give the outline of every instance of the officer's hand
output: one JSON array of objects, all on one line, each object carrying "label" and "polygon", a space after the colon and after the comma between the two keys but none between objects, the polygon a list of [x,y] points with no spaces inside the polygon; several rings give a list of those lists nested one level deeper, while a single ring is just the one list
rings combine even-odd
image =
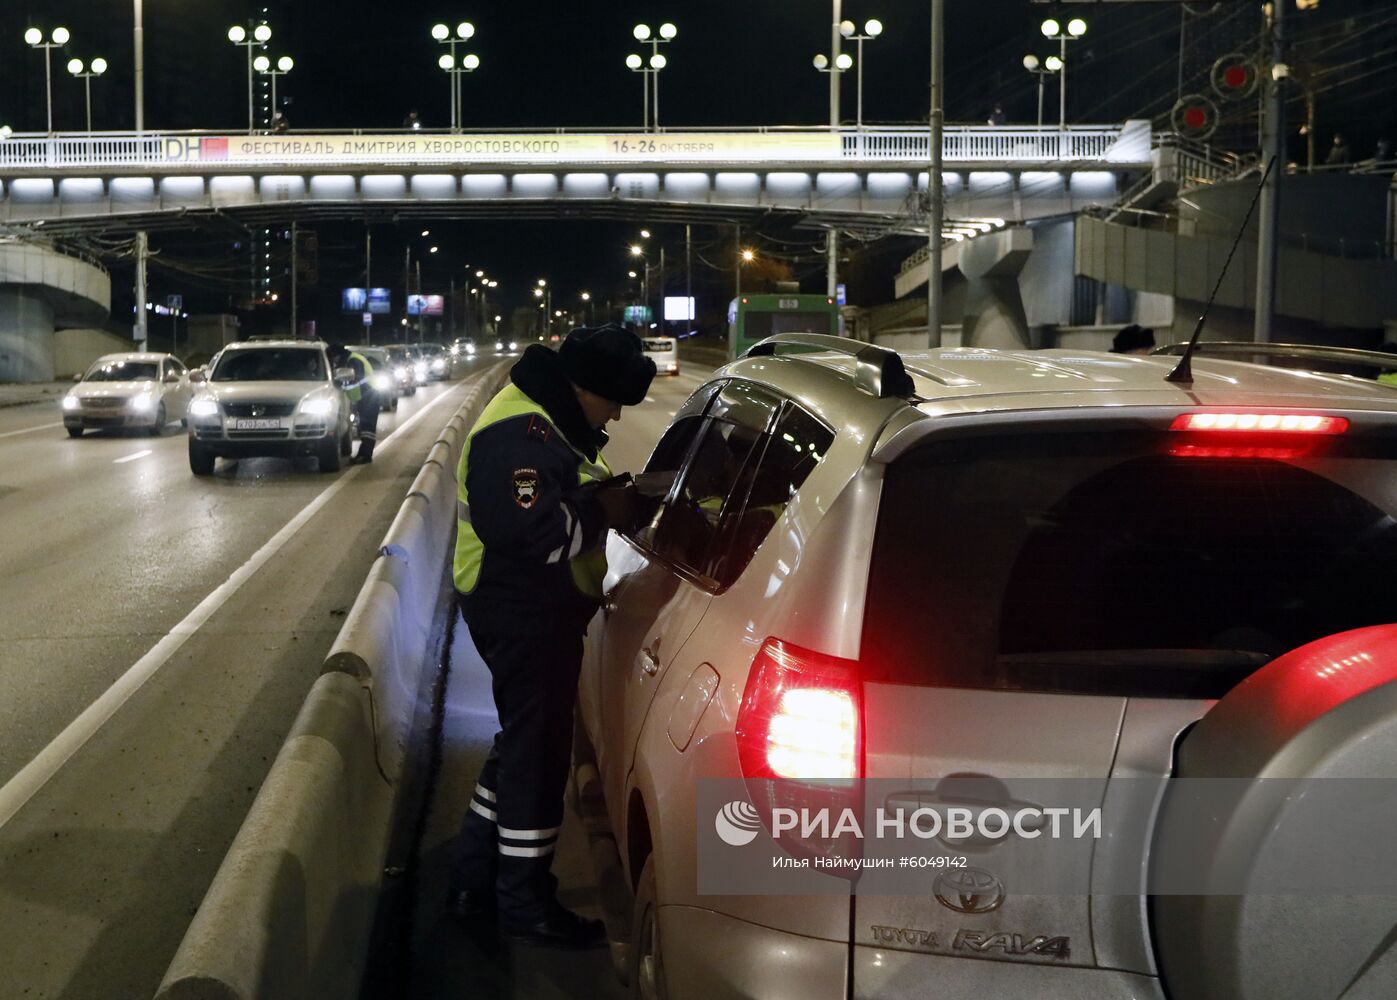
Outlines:
[{"label": "officer's hand", "polygon": [[604,512],[604,521],[607,527],[625,530],[635,526],[639,519],[639,495],[632,481],[628,481],[612,485],[604,485],[595,490],[595,495]]}]

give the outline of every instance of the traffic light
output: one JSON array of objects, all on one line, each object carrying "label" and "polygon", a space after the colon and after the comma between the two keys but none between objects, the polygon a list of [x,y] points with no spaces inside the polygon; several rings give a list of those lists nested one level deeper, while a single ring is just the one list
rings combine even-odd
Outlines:
[{"label": "traffic light", "polygon": [[1258,74],[1255,62],[1241,53],[1232,53],[1219,58],[1214,64],[1211,71],[1211,83],[1216,94],[1224,100],[1236,100],[1248,97],[1255,93],[1258,83]]},{"label": "traffic light", "polygon": [[1201,94],[1186,95],[1176,103],[1171,112],[1171,120],[1175,132],[1184,137],[1194,139],[1205,139],[1211,136],[1217,128],[1219,115],[1217,107],[1212,100]]},{"label": "traffic light", "polygon": [[318,235],[312,230],[298,228],[296,234],[297,245],[296,256],[298,276],[301,283],[310,286],[316,285],[319,279],[318,256],[319,244]]}]

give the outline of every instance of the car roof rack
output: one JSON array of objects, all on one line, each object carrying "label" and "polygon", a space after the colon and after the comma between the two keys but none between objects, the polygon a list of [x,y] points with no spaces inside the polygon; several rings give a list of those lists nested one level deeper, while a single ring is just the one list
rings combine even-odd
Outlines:
[{"label": "car roof rack", "polygon": [[856,360],[854,382],[859,389],[879,398],[899,398],[908,399],[916,395],[913,380],[907,373],[901,357],[893,350],[837,336],[808,333],[777,334],[762,340],[747,350],[742,357],[776,356],[779,346],[806,347],[851,356]]},{"label": "car roof rack", "polygon": [[[1240,341],[1201,341],[1193,353],[1235,357],[1260,356],[1282,357],[1397,370],[1397,353],[1317,345]],[[1181,355],[1187,347],[1187,343],[1174,343],[1157,348],[1152,355]]]}]

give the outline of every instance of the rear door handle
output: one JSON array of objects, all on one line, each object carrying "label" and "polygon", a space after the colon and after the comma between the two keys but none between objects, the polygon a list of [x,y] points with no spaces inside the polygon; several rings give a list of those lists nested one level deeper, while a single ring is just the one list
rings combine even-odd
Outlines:
[{"label": "rear door handle", "polygon": [[654,677],[659,671],[660,666],[658,657],[652,649],[646,647],[641,650],[640,657],[642,671],[648,676]]}]

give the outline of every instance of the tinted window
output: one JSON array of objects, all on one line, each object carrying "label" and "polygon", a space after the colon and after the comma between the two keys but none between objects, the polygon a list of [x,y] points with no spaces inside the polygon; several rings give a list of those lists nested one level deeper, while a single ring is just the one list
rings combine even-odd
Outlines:
[{"label": "tinted window", "polygon": [[187,370],[183,364],[177,359],[172,357],[166,359],[167,370],[179,375],[183,375]]},{"label": "tinted window", "polygon": [[[1170,456],[1159,434],[1031,435],[936,444],[912,453],[888,469],[879,513],[864,631],[864,667],[874,679],[905,683],[1163,696],[1217,697],[1276,655],[1332,633],[1397,620],[1397,503],[1393,495],[1393,446],[1344,441],[1324,456],[1288,461]],[[910,595],[922,613],[904,613]]]},{"label": "tinted window", "polygon": [[213,381],[318,381],[327,378],[321,351],[302,348],[266,348],[224,352],[212,376]]},{"label": "tinted window", "polygon": [[745,312],[744,317],[744,326],[743,335],[749,339],[761,339],[775,334],[809,332],[825,334],[831,332],[831,314],[826,312],[792,312]]},{"label": "tinted window", "polygon": [[84,377],[84,381],[101,382],[111,382],[153,380],[157,378],[157,362],[127,361],[98,362]]},{"label": "tinted window", "polygon": [[714,398],[694,449],[674,492],[660,511],[652,533],[654,550],[662,557],[691,572],[704,574],[722,515],[735,494],[748,459],[770,425],[778,401],[747,383],[729,382]]},{"label": "tinted window", "polygon": [[749,462],[732,500],[727,506],[718,527],[717,539],[711,551],[707,575],[724,587],[736,582],[790,501],[823,457],[834,437],[830,430],[794,404],[787,404],[777,421],[774,431],[764,439],[759,459]]}]

